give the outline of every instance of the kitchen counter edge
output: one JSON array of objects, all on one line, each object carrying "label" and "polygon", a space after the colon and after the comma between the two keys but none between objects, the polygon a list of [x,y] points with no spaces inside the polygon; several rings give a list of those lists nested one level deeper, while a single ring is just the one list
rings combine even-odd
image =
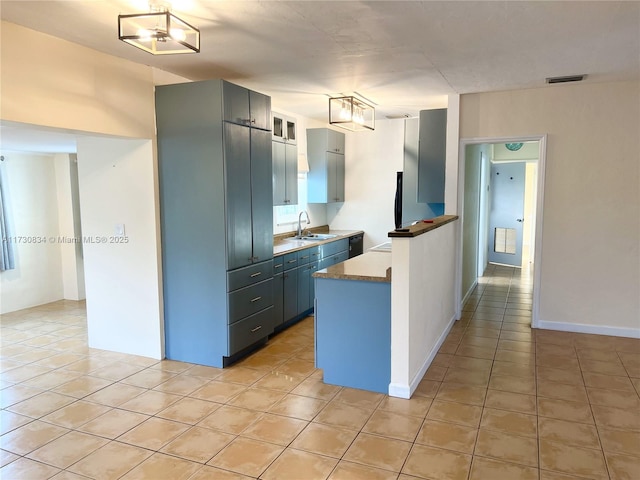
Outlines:
[{"label": "kitchen counter edge", "polygon": [[391,283],[391,252],[368,252],[352,258],[314,273],[312,277],[319,278],[349,280],[353,280]]},{"label": "kitchen counter edge", "polygon": [[325,233],[338,235],[336,237],[324,240],[314,241],[306,241],[294,240],[289,237],[282,240],[274,241],[273,254],[274,258],[279,256],[320,245],[326,244],[354,236],[360,234],[364,234],[364,231],[360,230],[331,230]]},{"label": "kitchen counter edge", "polygon": [[388,233],[388,237],[393,238],[409,238],[418,236],[433,230],[446,224],[454,221],[460,218],[456,215],[443,215],[430,220],[428,224],[422,221],[408,227],[407,231],[397,231],[395,230]]}]

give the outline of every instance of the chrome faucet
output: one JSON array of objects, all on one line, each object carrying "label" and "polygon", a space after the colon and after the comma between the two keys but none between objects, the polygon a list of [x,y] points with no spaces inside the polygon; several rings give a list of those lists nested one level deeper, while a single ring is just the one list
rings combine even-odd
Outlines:
[{"label": "chrome faucet", "polygon": [[302,210],[299,214],[298,222],[297,233],[296,237],[301,237],[302,235],[301,219],[303,214],[306,216],[306,224],[310,224],[310,220],[307,212]]}]

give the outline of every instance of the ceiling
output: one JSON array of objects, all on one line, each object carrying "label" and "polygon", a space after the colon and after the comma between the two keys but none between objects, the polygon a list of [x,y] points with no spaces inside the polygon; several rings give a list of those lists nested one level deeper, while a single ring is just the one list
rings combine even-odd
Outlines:
[{"label": "ceiling", "polygon": [[377,118],[406,114],[414,117],[422,109],[446,106],[447,94],[544,87],[546,77],[587,73],[586,82],[640,79],[640,2],[506,1],[249,1],[173,0],[173,13],[201,29],[201,54],[153,56],[117,40],[117,14],[148,12],[148,0],[0,0],[2,19],[116,56],[158,68],[194,80],[223,78],[271,95],[274,107],[326,122],[328,95],[358,93],[377,104]]}]

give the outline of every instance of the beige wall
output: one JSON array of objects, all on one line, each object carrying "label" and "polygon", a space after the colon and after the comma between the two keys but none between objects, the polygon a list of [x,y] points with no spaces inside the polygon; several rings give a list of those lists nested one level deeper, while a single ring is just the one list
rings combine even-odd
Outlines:
[{"label": "beige wall", "polygon": [[536,266],[541,271],[540,305],[539,318],[543,327],[639,336],[640,322],[640,82],[618,82],[552,86],[536,89],[463,95],[461,101],[460,138],[507,137],[548,134],[545,183],[542,257]]},{"label": "beige wall", "polygon": [[140,138],[153,138],[155,134],[153,74],[151,67],[134,63],[87,48],[7,22],[2,22],[0,55],[1,61],[1,118],[5,120],[89,132]]}]

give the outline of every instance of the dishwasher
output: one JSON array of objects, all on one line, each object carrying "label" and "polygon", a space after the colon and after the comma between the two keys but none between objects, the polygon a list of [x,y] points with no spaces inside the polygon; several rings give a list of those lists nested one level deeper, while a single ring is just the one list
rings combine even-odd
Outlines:
[{"label": "dishwasher", "polygon": [[357,234],[349,237],[349,258],[350,258],[363,254],[363,238],[364,234]]}]

